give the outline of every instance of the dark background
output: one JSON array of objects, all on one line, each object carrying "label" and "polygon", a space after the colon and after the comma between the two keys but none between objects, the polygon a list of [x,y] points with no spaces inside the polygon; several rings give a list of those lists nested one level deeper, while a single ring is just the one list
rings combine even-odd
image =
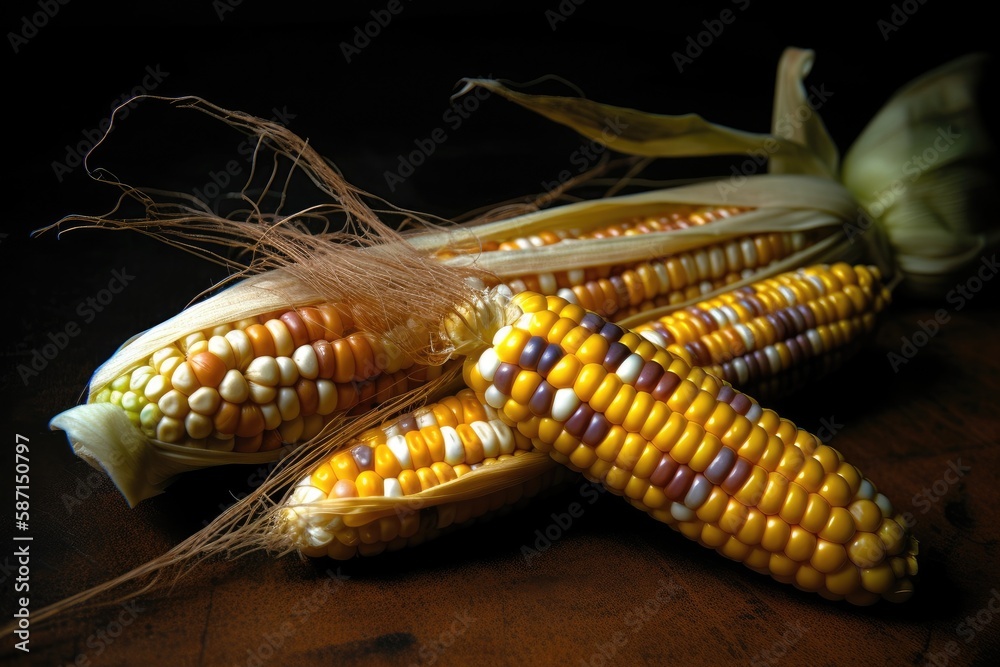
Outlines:
[{"label": "dark background", "polygon": [[[33,446],[33,607],[123,573],[191,533],[255,481],[246,469],[204,471],[133,511],[44,425],[48,419],[77,402],[93,370],[129,336],[167,318],[227,274],[224,269],[135,234],[88,230],[30,238],[29,233],[71,214],[99,214],[114,205],[116,190],[91,180],[80,165],[59,176],[53,166],[109,117],[113,106],[153,69],[167,73],[150,93],[167,96],[191,95],[266,118],[284,109],[290,128],[333,161],[352,184],[403,207],[449,218],[492,203],[541,192],[565,170],[582,141],[576,134],[492,96],[455,130],[442,118],[462,77],[491,76],[521,82],[552,74],[562,77],[597,101],[662,113],[697,112],[715,122],[758,132],[768,130],[776,64],[787,45],[815,49],[818,60],[808,81],[833,93],[821,112],[842,153],[894,90],[922,73],[965,53],[993,48],[996,25],[969,2],[778,3],[660,3],[645,5],[621,2],[441,3],[400,1],[404,9],[347,63],[341,49],[387,2],[343,3],[183,2],[155,5],[41,1],[59,10],[15,53],[8,35],[1,49],[4,68],[6,210],[0,220],[0,260],[6,305],[0,362],[0,438],[28,435]],[[457,600],[496,605],[508,639],[494,625],[484,639],[470,631],[440,663],[460,664],[479,655],[489,664],[557,664],[605,640],[632,599],[642,601],[672,559],[675,576],[710,586],[687,611],[650,623],[616,660],[745,663],[782,637],[783,627],[766,625],[787,602],[792,613],[817,613],[810,623],[832,624],[841,640],[822,640],[820,629],[790,648],[787,663],[921,664],[951,640],[964,611],[976,612],[997,582],[995,532],[984,521],[933,515],[929,591],[920,606],[860,612],[794,594],[663,531],[605,498],[580,521],[578,534],[532,578],[508,585],[522,560],[518,548],[569,502],[564,497],[532,509],[520,524],[508,518],[475,532],[472,546],[430,545],[415,554],[351,567],[360,589],[342,620],[381,629],[368,645],[339,623],[326,644],[314,636],[268,664],[320,664],[340,655],[349,664],[418,662],[421,643],[440,633],[392,627],[394,586],[427,598],[427,616],[448,624]],[[809,429],[833,413],[860,439],[842,448],[890,477],[901,456],[917,467],[890,481],[905,498],[938,476],[954,451],[913,448],[874,452],[908,426],[912,443],[940,426],[937,443],[980,451],[978,508],[995,503],[995,375],[996,286],[992,286],[901,376],[890,373],[883,356],[941,303],[903,304],[876,347],[843,373],[781,404],[782,412]],[[135,664],[136,656],[166,664],[227,664],[246,661],[245,649],[288,604],[279,591],[304,589],[298,562],[260,560],[256,570],[213,580],[239,618],[234,626],[208,623],[203,599],[190,592],[142,617],[141,632],[130,633],[92,664]],[[237,148],[244,138],[221,123],[153,101],[131,110],[91,161],[131,183],[185,191],[204,189],[232,158],[247,166]],[[87,648],[83,639],[111,618],[101,615],[34,635],[36,664],[68,663]],[[438,127],[449,137],[393,192],[384,174]],[[726,8],[737,18],[681,73],[671,58]],[[39,375],[23,379],[16,368],[73,321],[81,329]],[[135,279],[89,322],[79,305],[106,286],[116,267]],[[955,578],[932,576],[964,566],[944,554],[973,529],[984,547],[967,546],[977,559],[955,594]],[[728,173],[732,159],[676,161],[659,169],[675,178]],[[3,32],[20,33],[41,4],[16,0],[4,8]],[[950,664],[985,661],[997,647],[995,624]],[[885,40],[878,24],[904,4],[914,13]],[[645,587],[612,594],[624,577],[634,582],[648,565],[655,574]],[[882,651],[868,658],[843,646],[861,636]],[[571,94],[572,89],[549,80],[538,91]],[[756,642],[732,629],[741,623],[760,632]],[[186,631],[185,604],[191,599],[196,630]],[[547,14],[574,8],[553,30]],[[304,187],[294,189],[292,204],[313,201]],[[5,615],[11,599],[10,578],[2,577]],[[462,585],[470,590],[450,598],[436,592]],[[86,502],[66,506],[66,492]]]}]

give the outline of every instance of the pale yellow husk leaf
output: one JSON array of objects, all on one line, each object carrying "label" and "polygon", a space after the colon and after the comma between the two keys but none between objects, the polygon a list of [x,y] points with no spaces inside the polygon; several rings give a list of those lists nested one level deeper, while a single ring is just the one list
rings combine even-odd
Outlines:
[{"label": "pale yellow husk leaf", "polygon": [[[768,155],[768,178],[797,174],[822,178],[845,186],[853,201],[854,215],[844,218],[844,233],[853,241],[867,236],[866,244],[877,248],[886,243],[905,286],[918,295],[940,295],[960,273],[973,271],[980,258],[1000,245],[1000,228],[986,212],[985,198],[997,185],[990,164],[995,148],[981,117],[977,97],[988,60],[982,53],[960,58],[913,81],[892,97],[852,146],[840,168],[838,152],[803,84],[814,62],[813,51],[791,48],[785,50],[778,67],[771,133],[754,133],[714,124],[696,115],[669,116],[604,105],[585,99],[521,93],[493,80],[469,79],[466,87],[480,86],[624,154],[662,158],[731,154]],[[729,194],[726,203],[741,203],[747,199],[744,188],[723,177],[709,184]],[[934,157],[924,168],[913,160],[926,152]],[[812,206],[822,211],[823,202],[815,201]]]}]

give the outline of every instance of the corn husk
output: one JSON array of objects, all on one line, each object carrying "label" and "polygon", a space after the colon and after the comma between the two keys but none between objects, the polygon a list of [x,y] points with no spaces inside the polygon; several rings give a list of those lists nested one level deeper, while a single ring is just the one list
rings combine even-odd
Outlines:
[{"label": "corn husk", "polygon": [[889,238],[895,259],[911,292],[930,297],[937,296],[971,273],[983,255],[995,251],[1000,242],[1000,228],[992,217],[986,215],[986,198],[994,193],[995,179],[992,164],[995,146],[985,126],[978,100],[988,62],[984,54],[974,54],[954,61],[932,71],[898,91],[876,115],[848,151],[843,164],[842,181],[859,203],[868,210]]},{"label": "corn husk", "polygon": [[[526,94],[489,79],[467,79],[466,88],[482,87],[620,152],[654,159],[716,155],[768,154],[768,175],[739,182],[727,177],[715,180],[702,193],[702,204],[718,203],[756,205],[764,209],[783,208],[799,183],[771,179],[795,175],[815,178],[804,193],[802,210],[838,215],[842,238],[851,246],[862,244],[878,264],[894,263],[906,290],[918,295],[939,294],[953,283],[955,275],[971,271],[984,253],[1000,244],[1000,227],[985,215],[984,196],[996,184],[985,164],[994,150],[979,110],[977,96],[988,58],[980,53],[961,58],[918,78],[893,96],[852,145],[840,169],[838,152],[817,111],[810,106],[803,81],[813,65],[813,52],[791,48],[782,55],[777,76],[771,133],[752,133],[714,124],[694,114],[675,116],[653,114],[577,98]],[[913,157],[934,149],[938,156],[914,175]],[[825,208],[828,199],[842,200],[835,212]],[[785,229],[778,210],[774,218],[776,230]],[[609,135],[610,126],[619,131]]]},{"label": "corn husk", "polygon": [[[676,204],[747,206],[754,209],[700,226],[660,233],[597,239],[583,239],[534,248],[480,254],[474,262],[504,280],[528,274],[607,265],[623,265],[665,257],[749,235],[776,232],[820,232],[822,239],[735,282],[682,302],[645,311],[620,321],[626,325],[648,320],[732,289],[808,264],[838,261],[872,261],[888,273],[892,269],[870,236],[869,243],[852,243],[843,233],[843,226],[856,215],[856,204],[845,189],[833,181],[820,177],[799,175],[763,176],[751,176],[734,194],[722,193],[713,181],[566,205],[495,222],[472,226],[459,231],[415,236],[409,239],[414,246],[431,251],[529,235],[543,231],[570,227],[586,229],[628,218],[654,214]],[[467,254],[443,260],[460,266],[470,261]]]}]

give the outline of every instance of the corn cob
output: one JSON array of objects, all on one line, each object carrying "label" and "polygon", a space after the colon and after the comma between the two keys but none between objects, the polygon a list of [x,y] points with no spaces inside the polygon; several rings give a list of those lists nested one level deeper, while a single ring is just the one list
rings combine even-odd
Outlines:
[{"label": "corn cob", "polygon": [[[597,239],[671,231],[701,226],[719,219],[729,217],[749,209],[745,207],[718,207],[678,205],[666,208],[657,215],[637,216],[585,228],[574,227],[545,230],[526,236],[517,236],[507,239],[486,239],[475,252],[512,251],[552,245],[568,240]],[[440,258],[449,258],[472,250],[453,247],[445,247],[435,253]]]},{"label": "corn cob", "polygon": [[[821,265],[762,281],[633,329],[693,366],[699,365],[710,372],[739,387],[762,387],[764,380],[778,380],[803,369],[807,363],[826,363],[849,342],[872,328],[877,314],[890,297],[876,270],[839,264],[829,267]],[[290,503],[307,503],[327,498],[371,495],[346,483],[335,493],[339,481],[356,482],[362,467],[377,473],[367,478],[365,489],[379,489],[377,477],[396,494],[398,458],[385,447],[387,438],[413,433],[419,447],[418,429],[431,425],[437,448],[445,441],[438,431],[449,434],[454,445],[472,443],[488,422],[495,429],[510,429],[499,420],[493,407],[480,404],[469,389],[458,395],[360,436],[351,451],[336,454],[301,481]],[[353,527],[377,519],[381,521],[383,534],[396,535],[401,529],[399,516],[349,515],[345,516],[306,510],[313,532],[300,532],[293,540],[307,555],[328,555],[339,558],[378,553],[388,546],[390,550],[421,542],[438,532],[430,508],[420,520],[411,517],[408,531],[389,542],[358,542],[357,532],[344,527],[344,519]],[[333,537],[325,535],[317,545],[315,526],[320,518],[342,532]],[[469,507],[484,507],[498,500],[485,494],[465,500]],[[544,489],[558,481],[547,468],[540,471],[536,482]],[[531,447],[530,441],[515,430],[516,454]],[[473,432],[465,431],[460,439],[447,428],[471,422]],[[477,449],[461,461],[478,468],[482,454]],[[411,479],[407,496],[424,490]],[[431,451],[432,461],[441,462],[445,450]],[[447,479],[468,473],[463,466],[455,466],[456,475],[446,474]],[[292,524],[306,519],[290,513]],[[406,445],[397,437],[396,449]],[[710,359],[703,358],[710,348],[713,355]],[[322,543],[329,538],[327,554]],[[472,517],[482,512],[471,508]],[[450,464],[458,461],[454,452]]]},{"label": "corn cob", "polygon": [[442,367],[418,365],[386,341],[356,329],[345,310],[330,303],[270,313],[196,332],[151,354],[146,363],[120,376],[91,398],[94,403],[110,402],[123,408],[130,421],[147,436],[171,444],[243,453],[275,450],[283,445],[312,439],[337,414],[367,410],[442,374]]},{"label": "corn cob", "polygon": [[[909,577],[917,573],[917,545],[887,497],[833,449],[724,382],[657,345],[559,297],[524,292],[513,297],[509,324],[497,330],[489,347],[470,354],[463,365],[466,384],[508,424],[557,461],[600,482],[635,506],[694,540],[775,579],[832,599],[845,599],[854,604],[871,604],[882,598],[901,602],[913,593]],[[858,273],[842,270],[838,277],[844,285],[860,283]]]},{"label": "corn cob", "polygon": [[[545,465],[526,479],[458,501],[431,504],[421,493],[467,476],[487,466],[499,467],[518,457],[533,457],[530,440],[499,420],[494,409],[481,403],[470,389],[360,434],[356,442],[320,463],[297,484],[286,503],[284,525],[292,544],[308,555],[347,559],[357,555],[372,555],[419,544],[474,520],[501,513],[571,477],[569,471],[557,465]],[[374,497],[401,501],[390,509],[357,513],[331,511],[321,507],[324,500],[367,499]]]},{"label": "corn cob", "polygon": [[[602,315],[619,319],[655,308],[679,304],[714,292],[738,281],[751,278],[774,263],[801,251],[821,236],[797,232],[774,232],[742,236],[645,261],[577,267],[569,270],[515,275],[500,275],[512,292],[533,291],[548,295],[554,294]],[[668,233],[673,231],[709,226],[713,222],[738,215],[751,209],[744,207],[710,207],[675,206],[663,208],[657,215],[636,216],[586,228],[553,228],[529,235],[503,239],[486,239],[478,250],[484,252],[527,250],[582,240]],[[447,247],[436,252],[439,258],[448,259],[461,253],[455,247]]]},{"label": "corn cob", "polygon": [[755,396],[763,395],[760,390],[770,385],[769,393],[775,393],[775,384],[791,376],[798,377],[809,362],[833,363],[833,351],[843,351],[874,328],[876,317],[890,301],[890,292],[882,284],[877,269],[860,266],[853,268],[843,263],[830,266],[818,265],[764,280],[634,327],[634,331],[665,348],[692,366],[697,366]]}]

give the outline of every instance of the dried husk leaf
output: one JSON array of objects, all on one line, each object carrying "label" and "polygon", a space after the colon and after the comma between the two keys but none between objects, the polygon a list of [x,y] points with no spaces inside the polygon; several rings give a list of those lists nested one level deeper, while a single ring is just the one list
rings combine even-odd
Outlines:
[{"label": "dried husk leaf", "polygon": [[[820,115],[811,105],[803,82],[811,70],[815,57],[814,51],[790,48],[783,52],[778,69],[772,118],[772,133],[809,149],[824,169],[822,175],[836,179],[839,167],[839,154],[835,144],[827,131]],[[769,158],[768,170],[770,174],[804,173],[802,162],[780,150],[772,153]]]},{"label": "dried husk leaf", "polygon": [[465,88],[482,87],[543,116],[573,129],[585,137],[605,144],[619,152],[649,157],[684,157],[734,154],[757,150],[766,142],[774,142],[778,151],[795,164],[798,173],[829,176],[827,168],[809,149],[795,142],[765,133],[752,133],[712,123],[696,114],[672,115],[652,114],[628,108],[602,104],[587,99],[542,95],[529,95],[510,89],[498,81],[487,79],[464,79]]},{"label": "dried husk leaf", "polygon": [[[911,293],[928,296],[939,293],[1000,242],[1000,229],[984,212],[985,197],[997,186],[987,164],[995,149],[979,111],[977,95],[988,61],[985,55],[975,54],[954,61],[915,80],[894,96],[880,111],[850,149],[842,167],[843,182],[853,199],[853,212],[842,219],[844,233],[853,242],[862,236],[881,258],[894,262]],[[668,116],[600,104],[587,99],[527,94],[511,89],[497,80],[466,79],[466,89],[480,86],[622,153],[657,158],[753,153],[767,147],[769,178],[790,174],[809,175],[839,183],[838,152],[816,109],[810,103],[803,82],[814,62],[813,51],[791,48],[785,50],[778,68],[771,133],[753,133],[713,124],[696,115]],[[958,138],[947,135],[948,145],[926,169],[919,169],[916,177],[903,171],[950,128],[957,130]],[[725,178],[714,182],[715,187],[728,193],[727,204],[745,201],[745,186],[735,187]]]},{"label": "dried husk leaf", "polygon": [[531,451],[480,467],[458,478],[414,494],[396,497],[382,496],[331,498],[308,503],[293,503],[290,498],[294,490],[288,493],[281,505],[275,508],[274,522],[278,529],[264,536],[271,540],[270,547],[279,551],[298,547],[290,542],[283,532],[288,513],[298,514],[314,525],[322,525],[343,516],[381,512],[404,513],[445,504],[466,501],[517,485],[544,474],[560,464],[544,453]]}]

